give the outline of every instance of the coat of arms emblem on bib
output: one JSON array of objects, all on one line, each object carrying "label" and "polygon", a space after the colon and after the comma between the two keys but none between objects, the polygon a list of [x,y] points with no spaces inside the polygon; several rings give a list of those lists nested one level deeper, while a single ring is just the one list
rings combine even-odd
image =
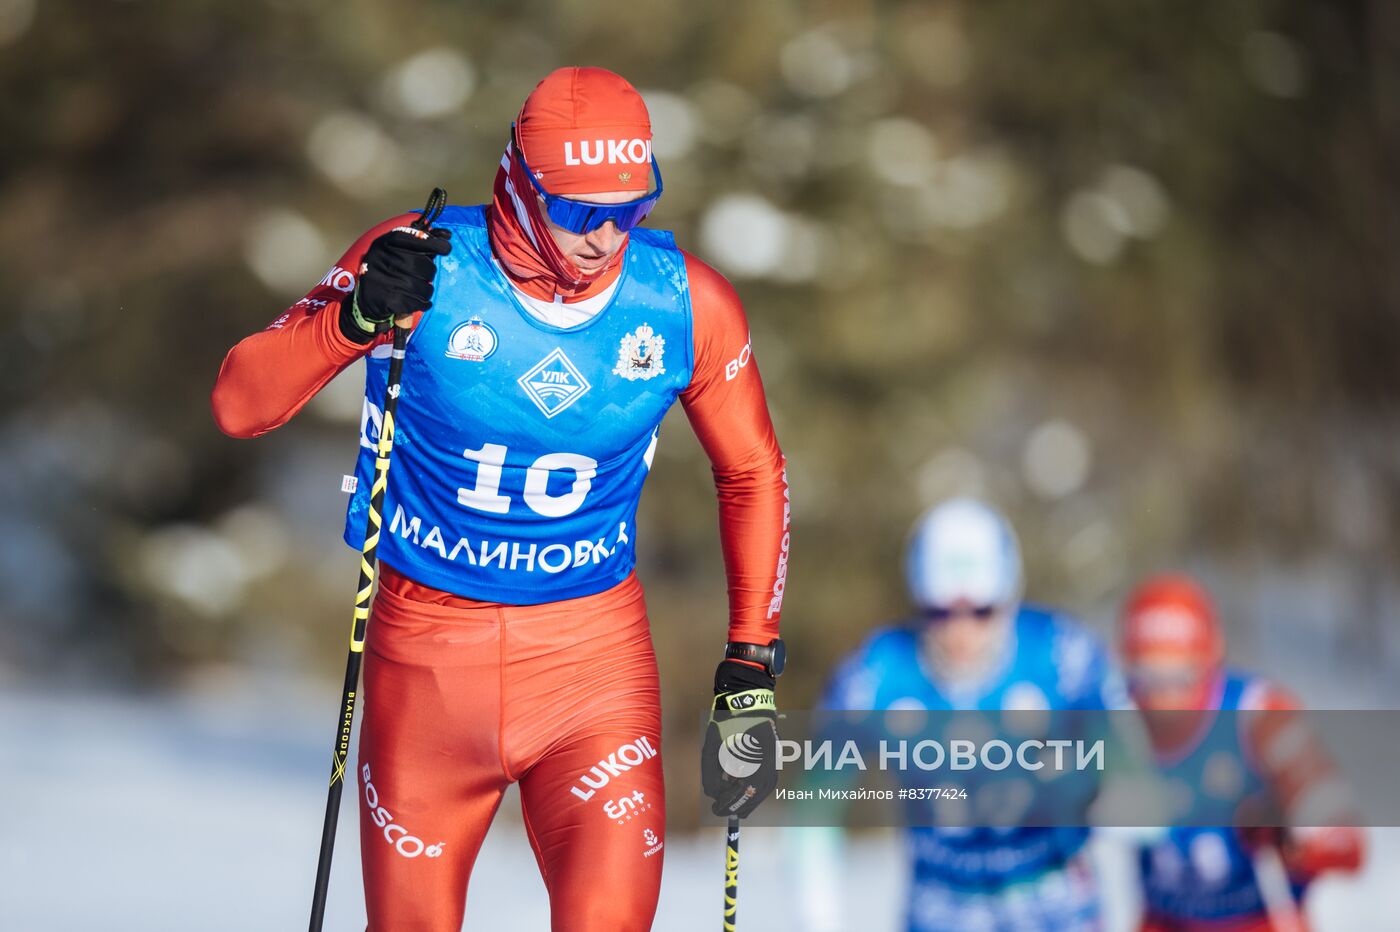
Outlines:
[{"label": "coat of arms emblem on bib", "polygon": [[636,331],[623,336],[620,343],[619,360],[612,373],[631,381],[651,379],[664,373],[663,357],[665,342],[663,337],[656,334],[648,324],[644,323]]}]

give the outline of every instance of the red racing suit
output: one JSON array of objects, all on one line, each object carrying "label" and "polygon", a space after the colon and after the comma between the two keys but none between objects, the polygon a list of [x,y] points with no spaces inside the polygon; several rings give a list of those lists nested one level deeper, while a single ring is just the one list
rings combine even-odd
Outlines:
[{"label": "red racing suit", "polygon": [[[367,633],[364,667],[364,708],[358,765],[361,843],[370,930],[460,930],[471,866],[507,785],[519,782],[526,828],[549,893],[555,930],[638,930],[650,928],[656,907],[665,831],[657,673],[642,590],[634,574],[602,593],[526,606],[472,600],[472,592],[447,592],[424,586],[385,564]],[[730,606],[728,639],[763,644],[776,637],[787,568],[789,509],[784,461],[773,432],[742,306],[733,288],[719,273],[689,254],[684,257],[693,314],[694,369],[680,400],[714,470]],[[213,414],[221,430],[234,437],[257,437],[284,424],[337,374],[373,347],[349,341],[338,329],[339,305],[349,294],[334,273],[262,330],[238,343],[225,358],[212,394]],[[415,218],[404,214],[369,229],[336,264],[338,270],[357,270],[374,238]]]},{"label": "red racing suit", "polygon": [[[1237,704],[1220,705],[1221,688],[1199,716],[1178,713],[1157,717],[1147,713],[1148,730],[1160,759],[1185,758],[1192,743],[1208,732],[1215,707],[1238,709],[1239,745],[1234,751],[1242,761],[1251,762],[1271,795],[1300,826],[1286,830],[1270,828],[1238,828],[1221,830],[1239,834],[1243,846],[1203,846],[1217,867],[1228,866],[1231,859],[1252,859],[1259,847],[1274,847],[1286,872],[1286,884],[1272,893],[1288,901],[1278,904],[1284,915],[1270,916],[1267,895],[1260,889],[1263,906],[1247,914],[1209,919],[1170,915],[1147,908],[1139,932],[1307,932],[1311,927],[1306,918],[1306,888],[1317,877],[1328,872],[1355,872],[1364,861],[1365,839],[1352,811],[1349,792],[1345,789],[1329,752],[1298,714],[1303,706],[1290,692],[1262,678],[1243,675],[1246,686]],[[1199,876],[1188,873],[1183,882],[1195,897],[1206,899],[1211,891]],[[1252,863],[1242,867],[1252,886],[1264,883]],[[1336,826],[1316,825],[1335,817]]]}]

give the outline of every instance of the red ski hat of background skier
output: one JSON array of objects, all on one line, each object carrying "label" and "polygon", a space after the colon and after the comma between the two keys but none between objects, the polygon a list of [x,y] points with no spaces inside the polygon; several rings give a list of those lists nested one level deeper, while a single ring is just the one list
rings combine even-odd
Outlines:
[{"label": "red ski hat of background skier", "polygon": [[1124,656],[1131,662],[1149,657],[1180,659],[1211,666],[1221,663],[1224,657],[1224,643],[1213,603],[1204,590],[1191,579],[1183,575],[1167,574],[1150,578],[1138,586],[1129,597],[1123,612],[1121,632],[1121,645]]}]

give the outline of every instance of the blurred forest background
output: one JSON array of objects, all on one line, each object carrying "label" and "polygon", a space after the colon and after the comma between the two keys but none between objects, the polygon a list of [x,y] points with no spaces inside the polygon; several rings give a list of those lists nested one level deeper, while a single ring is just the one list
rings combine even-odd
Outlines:
[{"label": "blurred forest background", "polygon": [[[905,611],[899,559],[907,529],[922,509],[953,492],[981,494],[1014,517],[1028,555],[1028,595],[1066,607],[1107,631],[1117,601],[1139,574],[1170,566],[1198,571],[1223,600],[1235,653],[1281,673],[1319,671],[1305,699],[1380,705],[1364,687],[1400,667],[1396,514],[1400,501],[1400,262],[1400,5],[1384,2],[786,2],[345,2],[109,0],[75,9],[33,0],[0,0],[0,274],[8,291],[0,523],[0,680],[151,688],[311,675],[322,682],[328,743],[357,561],[337,537],[359,427],[358,369],[335,383],[286,429],[252,443],[222,437],[209,417],[208,394],[224,352],[310,288],[359,232],[445,185],[456,204],[484,202],[512,117],[535,82],[560,64],[598,64],[626,74],[648,97],[667,191],[651,221],[730,276],[743,296],[792,481],[794,544],[784,621],[792,659],[779,699],[791,708],[811,702],[831,662],[874,624]],[[666,689],[668,740],[694,734],[725,632],[724,588],[709,467],[678,411],[668,422],[641,514],[640,553]],[[689,751],[672,744],[676,792],[693,787]]]}]

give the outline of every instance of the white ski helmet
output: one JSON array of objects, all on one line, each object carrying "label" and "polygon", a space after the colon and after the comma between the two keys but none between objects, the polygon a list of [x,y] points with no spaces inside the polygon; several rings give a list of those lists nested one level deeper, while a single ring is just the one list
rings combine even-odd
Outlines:
[{"label": "white ski helmet", "polygon": [[1005,517],[985,504],[969,498],[954,498],[940,504],[925,513],[915,525],[906,554],[906,577],[912,600],[919,608],[946,607],[964,599],[973,606],[1009,605],[1019,600],[1022,589],[1022,565],[1017,539]]}]

